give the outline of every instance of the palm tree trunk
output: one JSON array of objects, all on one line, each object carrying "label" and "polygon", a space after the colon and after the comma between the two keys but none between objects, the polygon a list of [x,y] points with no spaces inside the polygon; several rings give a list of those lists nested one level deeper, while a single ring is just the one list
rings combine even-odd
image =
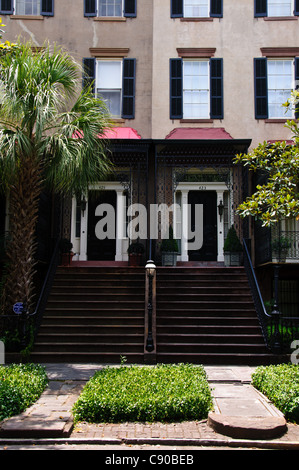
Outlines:
[{"label": "palm tree trunk", "polygon": [[34,286],[36,239],[35,232],[39,206],[39,199],[41,191],[41,173],[39,164],[31,158],[22,160],[22,164],[14,185],[10,187],[9,221],[10,223],[10,240],[8,244],[7,251],[8,265],[4,288],[4,303],[5,313],[9,315],[15,302],[25,302],[30,311],[32,307],[34,295]]}]

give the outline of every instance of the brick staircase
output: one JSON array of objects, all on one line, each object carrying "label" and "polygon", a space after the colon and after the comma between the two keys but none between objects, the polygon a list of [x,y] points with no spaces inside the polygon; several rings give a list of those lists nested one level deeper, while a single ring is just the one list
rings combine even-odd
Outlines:
[{"label": "brick staircase", "polygon": [[144,297],[145,279],[144,268],[83,267],[67,268],[59,267],[57,271],[42,322],[31,358],[35,362],[59,362],[120,363],[120,356],[126,356],[128,362],[143,363],[144,315]]},{"label": "brick staircase", "polygon": [[[258,321],[244,268],[226,268],[218,266],[182,267],[173,268],[157,267],[157,363],[186,362],[206,364],[257,364],[270,363],[274,357],[266,349]],[[128,363],[144,363],[144,319],[145,275],[144,268],[114,267],[75,267],[67,268],[59,267],[57,272],[31,358],[35,362],[59,362],[120,363],[121,356],[125,356]]]},{"label": "brick staircase", "polygon": [[220,267],[214,267],[188,268],[178,267],[174,270],[163,268],[157,270],[157,362],[186,362],[208,364],[259,364],[271,362],[273,358],[265,346],[248,283],[247,277],[243,267],[229,268]]}]

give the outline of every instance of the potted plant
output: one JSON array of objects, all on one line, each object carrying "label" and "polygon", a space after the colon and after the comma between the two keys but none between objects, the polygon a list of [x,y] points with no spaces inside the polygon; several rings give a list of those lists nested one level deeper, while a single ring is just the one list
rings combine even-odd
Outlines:
[{"label": "potted plant", "polygon": [[229,230],[224,244],[224,258],[226,266],[237,266],[241,265],[242,261],[243,249],[242,245],[238,237],[233,225]]},{"label": "potted plant", "polygon": [[171,226],[170,225],[169,232],[169,238],[167,239],[163,239],[161,245],[162,261],[162,265],[165,266],[175,266],[177,261],[178,247],[178,245],[177,240],[173,238],[173,230]]},{"label": "potted plant", "polygon": [[69,239],[62,239],[60,242],[61,262],[62,266],[68,266],[71,264],[74,254],[72,251],[73,246]]},{"label": "potted plant", "polygon": [[291,247],[291,243],[289,239],[283,236],[278,238],[271,243],[273,257],[273,261],[276,262],[284,262],[286,261],[287,253],[290,247]]},{"label": "potted plant", "polygon": [[145,251],[144,246],[141,242],[137,241],[138,242],[132,242],[129,246],[127,252],[128,250],[129,260],[129,266],[141,266],[142,262],[142,256],[144,252]]}]

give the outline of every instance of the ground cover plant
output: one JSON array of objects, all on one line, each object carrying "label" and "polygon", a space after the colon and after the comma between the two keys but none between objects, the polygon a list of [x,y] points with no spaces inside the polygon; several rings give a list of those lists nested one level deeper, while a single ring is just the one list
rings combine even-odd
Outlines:
[{"label": "ground cover plant", "polygon": [[271,400],[271,401],[284,415],[287,420],[292,422],[299,423],[299,365],[293,364],[282,364],[278,365],[261,366],[256,369],[252,376],[252,385],[260,391]]},{"label": "ground cover plant", "polygon": [[48,384],[48,379],[44,368],[37,364],[14,364],[7,366],[0,366],[0,421],[18,414],[22,412],[37,400]]},{"label": "ground cover plant", "polygon": [[168,422],[205,419],[212,408],[212,398],[205,372],[203,367],[187,364],[163,365],[153,366],[131,366],[109,367],[97,372],[86,385],[73,408],[74,422],[82,421],[93,422],[119,422],[132,421],[151,422],[155,421]]}]

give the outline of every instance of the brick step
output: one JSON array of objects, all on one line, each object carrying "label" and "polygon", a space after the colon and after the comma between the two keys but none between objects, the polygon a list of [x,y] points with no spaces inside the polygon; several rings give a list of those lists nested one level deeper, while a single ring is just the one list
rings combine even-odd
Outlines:
[{"label": "brick step", "polygon": [[92,325],[88,325],[86,322],[81,325],[68,323],[58,324],[56,323],[48,325],[44,322],[39,331],[39,335],[53,334],[60,335],[62,334],[67,335],[71,335],[78,334],[82,336],[84,335],[99,334],[112,335],[117,333],[119,337],[119,335],[129,335],[142,334],[143,336],[144,330],[144,326],[141,322],[140,324],[126,325],[121,324],[121,323],[113,325],[109,324],[105,324],[100,326],[98,324]]},{"label": "brick step", "polygon": [[157,334],[157,343],[160,349],[162,344],[168,344],[170,349],[172,343],[179,344],[179,347],[187,347],[191,344],[196,345],[197,348],[201,347],[205,344],[216,344],[220,347],[227,345],[231,346],[231,343],[238,345],[248,344],[257,345],[262,345],[264,348],[264,343],[263,339],[260,334],[245,334],[241,332],[237,333],[237,331],[229,334],[223,333],[219,334],[215,333],[202,332],[202,334],[194,334],[196,333],[189,334],[185,333],[181,334],[177,333],[161,333]]},{"label": "brick step", "polygon": [[122,308],[115,306],[111,307],[113,308],[107,307],[102,309],[96,308],[90,308],[88,309],[84,307],[80,308],[71,307],[62,309],[57,306],[52,308],[47,307],[45,311],[45,317],[55,316],[60,314],[64,316],[95,317],[112,316],[116,317],[120,316],[127,317],[132,315],[133,317],[136,316],[144,315],[144,308],[132,308],[128,307],[126,308]]},{"label": "brick step", "polygon": [[60,284],[58,285],[53,285],[50,295],[73,294],[75,289],[76,295],[83,294],[87,295],[91,294],[92,295],[96,294],[101,295],[113,295],[117,294],[119,295],[130,294],[128,295],[135,294],[142,295],[144,299],[144,281],[142,284],[132,283],[133,284],[128,286],[116,285],[112,286],[108,283],[104,285],[104,283],[96,284],[98,285],[82,284],[74,285],[74,283],[69,285]]},{"label": "brick step", "polygon": [[245,302],[252,303],[252,298],[251,294],[242,294],[244,295],[230,293],[232,292],[220,293],[215,292],[213,293],[191,293],[189,294],[181,293],[179,289],[170,294],[166,295],[162,295],[158,293],[158,299],[160,304],[163,302],[172,302],[180,302],[182,303],[197,302],[201,303],[206,302],[212,303],[217,302],[222,302],[226,304],[228,303],[241,304]]},{"label": "brick step", "polygon": [[187,325],[161,325],[160,322],[157,326],[157,335],[185,335],[197,334],[204,335],[202,334],[233,335],[256,334],[260,335],[261,331],[260,326],[256,323],[253,325],[244,324],[243,326],[239,324],[229,325],[210,324],[204,325],[205,324]]},{"label": "brick step", "polygon": [[[71,298],[68,300],[62,301],[55,301],[51,296],[47,305],[47,309],[58,308],[61,310],[68,309],[81,309],[86,311],[93,310],[113,310],[122,308],[119,300],[112,299],[98,300],[94,301],[86,300],[75,300]],[[131,305],[134,309],[138,308],[140,309],[144,308],[144,300],[128,300],[127,305]]]},{"label": "brick step", "polygon": [[63,352],[54,352],[42,351],[37,353],[33,351],[30,356],[30,360],[35,363],[76,363],[81,364],[88,363],[111,364],[115,364],[119,365],[121,362],[121,356],[125,356],[127,364],[144,364],[144,356],[143,352],[132,352],[126,351],[126,354],[121,354],[118,352],[97,352],[99,351],[92,352],[86,351],[78,353],[77,351]]},{"label": "brick step", "polygon": [[134,316],[128,317],[122,316],[91,316],[87,315],[81,316],[76,316],[68,315],[70,316],[61,315],[57,316],[53,315],[54,316],[44,316],[42,326],[41,324],[40,331],[43,328],[63,328],[64,325],[67,325],[67,328],[72,327],[77,327],[82,329],[82,327],[89,328],[96,328],[94,327],[102,328],[106,328],[110,327],[114,328],[116,326],[122,325],[123,328],[134,328],[142,326],[143,328],[144,320],[144,315],[140,316]]},{"label": "brick step", "polygon": [[134,293],[133,291],[131,294],[127,293],[115,293],[110,295],[102,293],[100,287],[96,293],[88,293],[78,292],[77,290],[70,295],[70,293],[60,293],[52,292],[51,295],[50,302],[56,302],[60,304],[67,302],[77,303],[79,307],[83,301],[86,305],[86,302],[90,303],[94,302],[103,304],[108,302],[110,303],[112,299],[114,302],[118,302],[122,304],[129,302],[132,303],[132,301],[136,302],[140,302],[144,304],[144,293],[136,288]]},{"label": "brick step", "polygon": [[264,344],[259,344],[253,343],[243,344],[231,342],[228,342],[224,344],[220,344],[216,342],[193,343],[166,342],[165,343],[157,342],[157,346],[159,353],[166,352],[180,354],[177,352],[184,353],[189,352],[198,353],[203,352],[207,353],[208,352],[221,354],[224,353],[249,353],[253,354],[266,352],[266,348]]},{"label": "brick step", "polygon": [[243,324],[248,326],[252,325],[254,326],[259,324],[254,311],[252,316],[224,316],[195,316],[191,317],[171,316],[163,316],[159,315],[158,323],[159,327],[166,327],[168,328],[174,326],[178,328],[193,328],[197,326],[200,327],[205,325],[210,326],[214,329],[214,326],[226,326],[228,327],[236,325],[242,326]]},{"label": "brick step", "polygon": [[81,353],[90,352],[96,353],[103,352],[101,353],[110,352],[117,352],[122,355],[124,355],[130,352],[139,352],[139,353],[143,352],[143,342],[128,343],[122,342],[114,343],[104,342],[106,343],[96,342],[64,342],[66,341],[51,343],[49,341],[45,342],[41,342],[39,341],[35,343],[34,351],[37,353],[40,352],[57,352],[55,353],[64,352],[74,352]]},{"label": "brick step", "polygon": [[180,294],[176,290],[178,286],[174,285],[173,287],[167,286],[157,286],[157,293],[161,296],[168,296],[177,293],[177,295],[213,295],[215,294],[220,295],[228,294],[229,293],[235,296],[243,296],[241,295],[251,296],[250,291],[245,283],[243,287],[237,286],[233,284],[228,286],[219,285],[211,287],[210,283],[206,286],[196,283],[195,285],[191,286],[187,284],[184,286],[180,286]]},{"label": "brick step", "polygon": [[185,301],[178,300],[174,302],[172,298],[168,300],[161,300],[159,297],[157,300],[157,311],[161,311],[167,309],[179,310],[185,312],[189,310],[194,310],[194,309],[207,311],[210,310],[231,310],[241,310],[252,309],[252,305],[253,305],[251,301],[241,301],[237,303],[237,305],[235,301],[227,301],[224,303],[221,301],[207,300],[199,302],[194,301],[190,301],[184,300]]},{"label": "brick step", "polygon": [[79,345],[84,344],[115,344],[133,344],[137,343],[139,344],[143,344],[143,331],[140,332],[130,333],[120,328],[112,334],[111,332],[101,333],[94,332],[94,333],[85,331],[81,333],[80,332],[74,333],[73,330],[70,331],[66,334],[62,332],[57,332],[47,333],[40,331],[38,339],[39,343],[49,344],[66,343],[70,343]]},{"label": "brick step", "polygon": [[157,363],[164,363],[168,364],[175,363],[188,363],[208,365],[247,365],[252,366],[273,364],[277,364],[277,358],[271,354],[267,353],[254,353],[256,354],[249,353],[229,352],[220,354],[217,352],[207,352],[195,353],[197,352],[187,353],[168,352],[164,353],[157,353]]}]

